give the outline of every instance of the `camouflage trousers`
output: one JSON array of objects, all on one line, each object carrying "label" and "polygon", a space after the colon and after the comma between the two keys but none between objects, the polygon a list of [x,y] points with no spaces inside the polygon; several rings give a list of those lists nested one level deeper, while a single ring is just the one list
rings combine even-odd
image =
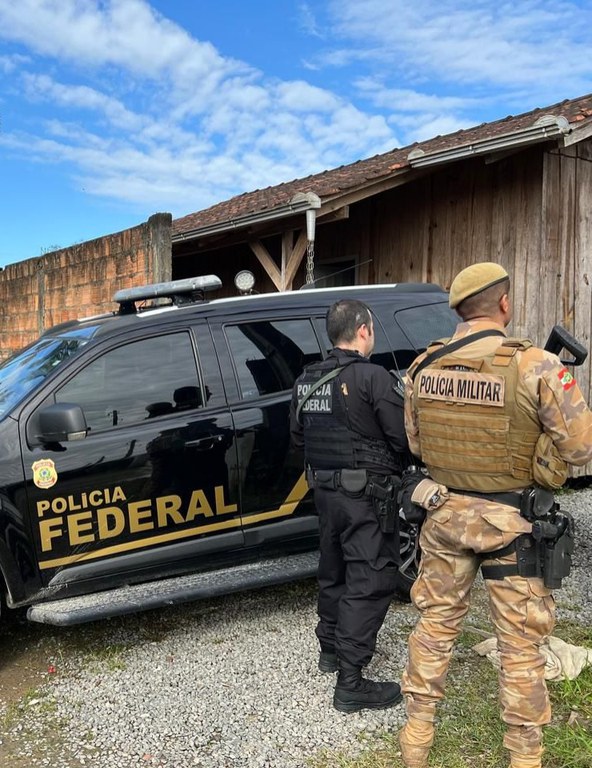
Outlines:
[{"label": "camouflage trousers", "polygon": [[[444,697],[446,675],[454,643],[460,632],[462,622],[469,608],[471,589],[481,563],[476,553],[492,552],[507,546],[520,534],[530,532],[531,526],[516,509],[473,497],[453,494],[444,506],[429,514],[422,528],[420,539],[422,554],[419,576],[412,590],[412,599],[421,616],[409,639],[409,658],[402,682],[409,717],[433,722],[436,703]],[[501,659],[499,678],[501,715],[508,728],[504,744],[515,753],[534,754],[540,747],[542,725],[550,722],[551,710],[544,675],[544,659],[539,650],[540,643],[552,632],[554,624],[554,598],[539,578],[524,578],[516,575],[499,580],[486,580],[490,613],[497,638]],[[515,562],[516,553],[500,558],[484,560],[488,564],[505,564]]]}]

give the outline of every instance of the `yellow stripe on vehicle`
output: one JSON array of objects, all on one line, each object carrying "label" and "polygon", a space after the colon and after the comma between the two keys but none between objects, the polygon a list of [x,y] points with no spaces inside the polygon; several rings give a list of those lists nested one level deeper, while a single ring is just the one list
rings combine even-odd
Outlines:
[{"label": "yellow stripe on vehicle", "polygon": [[80,552],[72,555],[44,560],[38,563],[41,570],[83,563],[100,558],[111,556],[143,548],[150,547],[192,537],[224,530],[234,529],[268,520],[292,516],[309,489],[303,472],[283,503],[276,509],[265,512],[247,516],[242,520],[235,518],[219,521],[210,524],[139,539],[91,551]]}]

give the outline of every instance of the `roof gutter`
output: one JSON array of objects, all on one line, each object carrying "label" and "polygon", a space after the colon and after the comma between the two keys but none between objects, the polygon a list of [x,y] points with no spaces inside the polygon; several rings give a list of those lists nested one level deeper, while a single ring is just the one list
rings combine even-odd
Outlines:
[{"label": "roof gutter", "polygon": [[407,159],[412,168],[417,168],[440,164],[489,153],[506,150],[525,145],[543,142],[558,136],[565,136],[571,132],[571,126],[564,116],[545,115],[538,119],[534,124],[510,133],[481,140],[462,146],[426,153],[420,149],[415,149],[408,155]]},{"label": "roof gutter", "polygon": [[304,213],[309,210],[319,209],[321,205],[321,198],[313,192],[301,193],[294,195],[288,203],[268,210],[253,212],[236,218],[172,235],[172,242],[175,243],[244,228],[251,225],[272,221],[292,216],[299,213]]}]

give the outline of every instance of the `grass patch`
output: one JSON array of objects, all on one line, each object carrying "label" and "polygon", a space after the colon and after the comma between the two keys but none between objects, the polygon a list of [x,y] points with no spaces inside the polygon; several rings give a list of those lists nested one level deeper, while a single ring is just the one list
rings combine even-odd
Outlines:
[{"label": "grass patch", "polygon": [[[440,705],[436,739],[430,755],[430,768],[500,768],[510,762],[502,743],[504,728],[499,712],[497,671],[489,661],[472,653],[469,649],[483,637],[469,629],[461,634],[449,671],[446,700]],[[548,684],[553,710],[553,721],[544,731],[545,754],[543,760],[544,768],[590,768],[592,764],[592,667],[588,667],[573,681],[552,682]],[[309,760],[309,768],[403,768],[396,734],[390,733],[373,738],[359,754],[352,758],[351,753],[323,751]],[[567,642],[592,648],[592,628],[579,626],[570,622],[559,622],[554,634]]]},{"label": "grass patch", "polygon": [[583,646],[588,648],[592,648],[592,628],[578,624],[572,621],[562,620],[557,622],[556,626],[553,632],[554,635],[571,644]]},{"label": "grass patch", "polygon": [[111,644],[101,647],[97,647],[87,650],[84,656],[85,664],[93,671],[99,672],[104,671],[112,672],[125,669],[126,665],[123,659],[123,655],[128,649],[128,645],[118,644]]},{"label": "grass patch", "polygon": [[19,702],[13,702],[8,705],[4,713],[2,720],[2,730],[8,730],[17,724],[21,717],[22,713],[28,705],[28,703],[38,695],[37,689],[28,689]]}]

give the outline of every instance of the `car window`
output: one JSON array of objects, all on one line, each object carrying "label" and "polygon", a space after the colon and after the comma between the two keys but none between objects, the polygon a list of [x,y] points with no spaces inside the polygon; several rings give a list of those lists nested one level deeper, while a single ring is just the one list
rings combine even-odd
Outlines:
[{"label": "car window", "polygon": [[440,304],[432,304],[400,310],[395,313],[395,319],[411,342],[417,352],[423,352],[431,341],[448,337],[452,335],[459,320],[458,316],[445,303]]},{"label": "car window", "polygon": [[163,415],[189,410],[202,406],[203,402],[192,345],[188,333],[175,333],[132,342],[108,351],[81,370],[66,384],[56,392],[56,401],[75,403],[82,406],[91,432],[136,423]]},{"label": "car window", "polygon": [[207,325],[198,325],[194,327],[194,332],[197,342],[199,364],[204,386],[204,405],[208,407],[218,407],[226,405],[226,399],[220,367],[210,331]]},{"label": "car window", "polygon": [[402,335],[398,342],[400,346],[395,351],[399,370],[403,373],[408,368],[419,353],[425,351],[431,341],[452,336],[458,320],[456,314],[449,308],[447,303],[440,304],[427,304],[421,307],[411,307],[395,312],[395,321],[402,330],[409,343],[401,343]]},{"label": "car window", "polygon": [[292,389],[296,379],[308,363],[322,359],[321,351],[310,319],[290,319],[270,321],[251,322],[225,326],[225,333],[231,352],[242,398],[247,399]]},{"label": "car window", "polygon": [[95,326],[77,330],[71,329],[67,332],[54,336],[44,336],[0,365],[0,418],[11,411],[15,405],[38,386],[51,374],[65,362],[79,353],[96,330]]}]

